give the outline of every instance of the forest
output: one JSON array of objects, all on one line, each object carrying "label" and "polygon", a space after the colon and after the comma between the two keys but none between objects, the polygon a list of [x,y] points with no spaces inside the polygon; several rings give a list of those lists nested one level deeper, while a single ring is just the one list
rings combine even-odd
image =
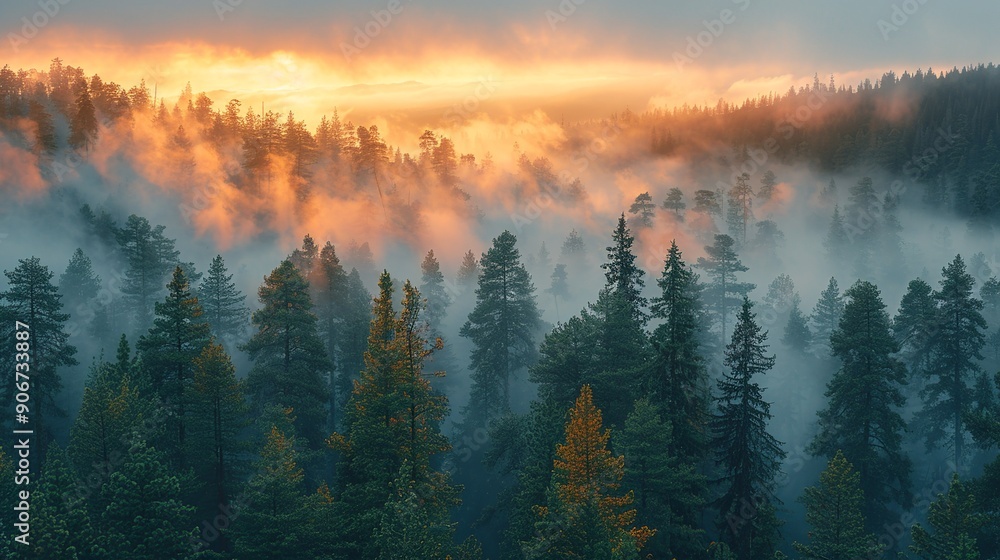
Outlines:
[{"label": "forest", "polygon": [[851,86],[824,79],[742,102],[635,111],[611,107],[605,119],[562,123],[539,115],[484,131],[472,113],[450,112],[439,132],[415,122],[354,123],[335,108],[314,125],[274,110],[185,90],[166,98],[143,82],[122,87],[55,58],[46,70],[0,68],[0,346],[3,447],[0,451],[0,556],[13,559],[657,559],[996,559],[1000,549],[1000,68],[990,65],[896,73]]}]

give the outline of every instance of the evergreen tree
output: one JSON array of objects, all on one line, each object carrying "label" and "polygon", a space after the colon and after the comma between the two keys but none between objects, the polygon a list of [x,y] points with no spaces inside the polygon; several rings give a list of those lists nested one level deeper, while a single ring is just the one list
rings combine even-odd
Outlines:
[{"label": "evergreen tree", "polygon": [[860,558],[879,558],[882,553],[882,546],[876,543],[875,535],[865,530],[863,511],[863,495],[860,485],[860,475],[838,450],[821,474],[818,487],[807,487],[800,499],[806,506],[806,520],[811,527],[809,545],[793,543],[795,550],[805,558],[812,560],[854,560]]},{"label": "evergreen tree", "polygon": [[433,250],[427,253],[421,265],[422,277],[421,292],[426,298],[426,319],[433,335],[439,336],[441,332],[441,323],[451,302],[451,298],[447,292],[445,286],[444,277],[440,269],[440,265],[435,256]]},{"label": "evergreen tree", "polygon": [[822,292],[810,318],[812,324],[811,328],[812,336],[816,349],[825,356],[831,352],[831,335],[838,329],[844,309],[844,302],[839,290],[838,284],[835,278],[831,278],[826,289]]},{"label": "evergreen tree", "polygon": [[937,305],[934,299],[932,287],[920,278],[909,282],[906,292],[901,301],[899,310],[892,323],[893,332],[901,348],[900,357],[913,374],[924,372],[928,362],[931,339],[936,328],[937,314]]},{"label": "evergreen tree", "polygon": [[48,450],[38,483],[38,489],[32,493],[31,542],[29,552],[25,557],[39,559],[58,558],[68,560],[83,560],[100,557],[94,530],[85,504],[65,498],[74,494],[78,483],[64,451],[54,444]]},{"label": "evergreen tree", "polygon": [[199,286],[197,293],[199,302],[203,309],[203,318],[209,325],[213,334],[220,340],[232,344],[244,335],[249,317],[249,311],[245,304],[246,296],[238,289],[233,281],[233,275],[229,274],[221,255],[217,255],[213,259],[205,279]]},{"label": "evergreen tree", "polygon": [[901,450],[901,439],[905,424],[899,412],[905,401],[900,388],[905,382],[905,366],[893,355],[900,349],[891,331],[889,318],[878,288],[869,282],[859,281],[844,293],[848,300],[838,329],[831,337],[832,353],[842,364],[827,387],[828,406],[819,413],[820,431],[808,449],[814,454],[831,457],[839,450],[859,470],[861,487],[865,497],[864,514],[869,529],[878,531],[889,518],[889,504],[894,501],[900,504],[908,503],[910,463]]},{"label": "evergreen tree", "polygon": [[686,207],[683,192],[678,188],[671,188],[667,195],[667,196],[663,203],[663,209],[673,210],[676,216],[680,217],[682,212]]},{"label": "evergreen tree", "polygon": [[312,235],[306,234],[303,239],[301,248],[296,248],[288,258],[297,269],[303,278],[310,279],[312,275],[313,269],[319,253],[319,248],[311,236]]},{"label": "evergreen tree", "polygon": [[765,172],[761,178],[761,186],[757,194],[759,198],[765,201],[770,200],[778,183],[776,176],[773,171],[769,169]]},{"label": "evergreen tree", "polygon": [[695,194],[695,204],[694,211],[702,213],[711,216],[722,216],[722,209],[717,192],[709,190],[698,190]]},{"label": "evergreen tree", "polygon": [[155,304],[156,315],[153,326],[147,334],[138,340],[137,349],[142,359],[144,369],[158,398],[175,407],[176,414],[170,420],[168,441],[164,443],[162,449],[168,453],[175,465],[184,466],[186,426],[195,359],[209,343],[209,325],[201,320],[203,312],[197,298],[191,293],[186,276],[180,267],[176,267],[164,302]]},{"label": "evergreen tree", "polygon": [[583,239],[574,228],[563,243],[561,249],[561,258],[568,263],[575,263],[581,261],[585,255],[586,251],[585,245]]},{"label": "evergreen tree", "polygon": [[963,418],[970,410],[971,393],[970,382],[980,372],[979,361],[983,359],[981,351],[985,344],[986,322],[982,315],[983,302],[973,296],[975,280],[966,270],[965,264],[959,254],[944,270],[940,289],[933,294],[938,304],[936,334],[933,338],[927,371],[930,381],[922,391],[924,405],[921,416],[927,419],[930,428],[925,438],[929,447],[945,439],[952,451],[956,468],[962,465],[965,436]]},{"label": "evergreen tree", "polygon": [[977,560],[979,556],[976,546],[976,533],[983,525],[984,520],[977,505],[976,495],[960,481],[957,473],[952,476],[947,494],[940,495],[930,506],[928,513],[928,523],[934,530],[933,534],[920,524],[915,525],[912,530],[913,543],[909,549],[921,558],[928,560]]},{"label": "evergreen tree", "polygon": [[606,248],[608,259],[601,267],[605,272],[606,284],[604,289],[610,293],[618,294],[629,308],[633,318],[643,325],[648,318],[645,309],[648,303],[647,299],[642,296],[644,271],[636,263],[636,257],[632,250],[634,239],[622,213],[612,236],[612,245]]},{"label": "evergreen tree", "polygon": [[34,141],[32,145],[32,150],[37,154],[51,154],[55,153],[58,147],[55,129],[52,117],[43,105],[37,101],[31,100],[29,103],[29,118],[34,125]]},{"label": "evergreen tree", "polygon": [[728,194],[728,205],[727,222],[730,234],[736,241],[739,247],[746,246],[748,228],[753,219],[753,213],[752,209],[754,193],[749,183],[749,174],[743,173],[736,178],[736,183]]},{"label": "evergreen tree", "polygon": [[[350,534],[356,536],[360,557],[377,557],[384,540],[366,539],[380,528],[387,502],[391,502],[390,487],[395,483],[397,489],[417,489],[422,500],[429,510],[422,513],[438,520],[447,517],[448,508],[456,503],[456,494],[449,485],[446,476],[431,470],[431,458],[450,450],[450,444],[437,429],[446,412],[446,402],[443,396],[434,395],[421,367],[431,350],[427,347],[426,327],[419,319],[420,294],[408,281],[404,286],[402,311],[397,315],[393,308],[393,290],[391,277],[385,271],[379,280],[380,294],[376,300],[361,380],[355,383],[345,420],[346,433],[333,435],[327,443],[343,453],[341,481],[344,501],[353,513],[349,521]],[[398,530],[395,525],[406,512],[394,509],[406,506],[398,502],[389,508],[385,532]]]},{"label": "evergreen tree", "polygon": [[255,363],[247,379],[249,392],[258,411],[268,404],[276,404],[294,409],[297,420],[294,426],[313,448],[317,448],[323,439],[328,397],[327,387],[322,380],[332,368],[318,334],[307,283],[291,260],[285,260],[266,277],[258,292],[261,308],[252,314],[252,323],[258,330],[242,348]]},{"label": "evergreen tree", "polygon": [[336,410],[344,410],[352,389],[353,381],[357,379],[364,366],[364,358],[372,315],[372,298],[356,269],[352,269],[348,275],[344,297],[343,328],[339,337],[340,356],[339,373],[335,380],[336,390]]},{"label": "evergreen tree", "polygon": [[850,246],[850,242],[840,210],[839,205],[835,206],[829,229],[824,243],[827,253],[828,258],[834,263],[843,263],[848,253]]},{"label": "evergreen tree", "polygon": [[74,114],[70,122],[70,132],[68,140],[70,146],[75,149],[88,150],[97,139],[98,125],[95,109],[86,82],[81,79],[78,86],[79,92],[76,101]]},{"label": "evergreen tree", "polygon": [[556,308],[557,320],[559,315],[558,303],[560,299],[566,300],[570,294],[567,276],[566,265],[562,264],[556,264],[551,276],[551,282],[550,287],[545,291],[553,296],[553,300]]},{"label": "evergreen tree", "polygon": [[636,401],[634,410],[630,413],[616,443],[623,453],[625,464],[623,483],[635,493],[635,503],[638,512],[637,523],[659,528],[646,547],[655,557],[672,558],[697,556],[704,550],[704,532],[700,529],[698,520],[704,506],[706,486],[705,477],[697,472],[692,464],[684,462],[669,451],[675,448],[671,423],[661,417],[657,407],[647,399],[643,398]]},{"label": "evergreen tree", "polygon": [[193,361],[194,368],[188,457],[192,458],[194,470],[210,489],[211,503],[220,506],[227,505],[233,492],[233,474],[239,448],[238,435],[245,423],[243,419],[246,411],[241,383],[237,380],[233,364],[221,344],[209,343]]},{"label": "evergreen tree", "polygon": [[650,381],[650,394],[653,401],[664,411],[672,432],[670,453],[692,463],[698,463],[708,455],[706,432],[709,396],[707,374],[700,351],[698,337],[699,326],[698,319],[699,306],[697,276],[684,261],[678,245],[673,241],[666,257],[663,271],[657,283],[662,293],[652,301],[652,316],[661,321],[652,334],[651,341],[655,354]]},{"label": "evergreen tree", "polygon": [[464,413],[467,430],[488,426],[489,422],[509,410],[510,379],[518,370],[530,365],[536,357],[535,339],[540,320],[530,276],[521,261],[514,234],[506,231],[493,240],[493,245],[481,258],[482,271],[476,292],[478,302],[460,332],[461,336],[469,339],[474,345],[471,358],[473,384],[469,404]]},{"label": "evergreen tree", "polygon": [[652,227],[653,223],[653,217],[655,214],[655,206],[651,196],[647,191],[637,195],[628,212],[634,217],[632,219],[637,227]]},{"label": "evergreen tree", "polygon": [[715,236],[715,244],[704,248],[709,258],[698,258],[698,266],[704,270],[710,279],[703,291],[706,309],[715,323],[719,324],[721,332],[721,340],[725,341],[728,335],[727,328],[731,310],[735,307],[755,288],[754,284],[738,281],[736,274],[750,270],[740,262],[733,238],[727,235],[721,234]]},{"label": "evergreen tree", "polygon": [[191,551],[190,538],[194,525],[193,518],[194,509],[180,501],[180,483],[177,477],[171,474],[166,460],[159,452],[140,441],[130,449],[121,466],[103,487],[101,493],[107,505],[101,520],[103,539],[102,545],[110,557],[149,560],[186,559]]},{"label": "evergreen tree", "polygon": [[463,256],[463,260],[457,275],[459,285],[466,289],[471,289],[475,287],[478,281],[480,271],[478,262],[472,250],[470,250]]},{"label": "evergreen tree", "polygon": [[152,227],[146,219],[131,214],[123,227],[115,231],[117,242],[126,266],[121,291],[132,311],[133,328],[138,332],[144,332],[151,323],[154,302],[159,299],[170,273],[179,263],[178,259],[179,253],[174,247],[174,241],[163,236],[165,226]]},{"label": "evergreen tree", "polygon": [[328,427],[331,432],[336,428],[337,411],[341,409],[341,392],[346,389],[336,382],[338,373],[343,377],[343,352],[340,344],[347,321],[348,310],[346,305],[348,277],[343,268],[332,244],[328,241],[320,251],[318,259],[315,263],[310,284],[316,300],[316,313],[318,321],[318,332],[333,366],[330,373],[329,386],[329,406]]},{"label": "evergreen tree", "polygon": [[803,353],[808,349],[812,341],[812,335],[809,329],[806,317],[802,313],[800,307],[800,298],[796,293],[791,302],[791,309],[788,316],[788,320],[786,324],[782,341],[788,347],[798,352]]},{"label": "evergreen tree", "polygon": [[70,260],[65,272],[59,278],[59,293],[64,297],[64,305],[71,315],[78,314],[82,311],[81,307],[91,302],[97,295],[101,285],[101,279],[93,270],[92,262],[81,249],[77,248]]},{"label": "evergreen tree", "polygon": [[785,454],[780,444],[766,429],[771,418],[770,404],[763,400],[761,388],[753,377],[767,373],[773,366],[776,358],[767,355],[766,334],[756,322],[751,302],[745,298],[730,342],[725,351],[725,365],[729,370],[718,382],[718,411],[712,419],[713,439],[711,447],[719,451],[716,463],[723,473],[716,482],[722,485],[722,495],[717,501],[720,517],[720,529],[739,560],[769,556],[775,543],[777,529],[773,514],[774,482]]},{"label": "evergreen tree", "polygon": [[621,495],[621,481],[624,475],[624,457],[615,457],[608,448],[610,429],[602,429],[602,416],[600,410],[594,406],[590,386],[584,385],[566,424],[564,443],[557,445],[551,485],[547,493],[547,504],[535,507],[539,519],[536,524],[538,532],[533,540],[526,544],[526,553],[529,557],[614,559],[635,558],[636,553],[655,532],[646,526],[634,527],[636,509],[628,509],[635,499],[631,491]]},{"label": "evergreen tree", "polygon": [[28,422],[18,424],[16,429],[32,429],[39,444],[32,450],[43,455],[48,444],[53,439],[53,420],[65,414],[57,403],[56,397],[63,386],[58,368],[77,365],[76,347],[68,343],[69,336],[64,327],[70,316],[62,312],[62,297],[52,282],[53,274],[36,256],[19,260],[16,269],[4,271],[9,288],[0,294],[0,307],[6,316],[0,327],[0,339],[7,341],[0,354],[10,371],[9,375],[4,375],[1,387],[3,399],[13,407],[15,393],[24,392],[22,388],[27,381],[30,395]]}]

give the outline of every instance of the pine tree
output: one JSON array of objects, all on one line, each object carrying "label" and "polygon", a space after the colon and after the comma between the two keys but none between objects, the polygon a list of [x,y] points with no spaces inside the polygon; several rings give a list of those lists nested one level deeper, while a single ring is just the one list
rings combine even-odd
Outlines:
[{"label": "pine tree", "polygon": [[930,381],[922,391],[924,405],[921,416],[927,420],[930,428],[926,436],[928,447],[945,440],[953,451],[956,468],[961,467],[966,436],[962,418],[970,411],[971,391],[970,382],[981,370],[978,362],[983,359],[982,350],[985,344],[986,322],[981,313],[985,304],[973,296],[974,279],[966,270],[965,264],[959,254],[944,270],[940,289],[932,295],[937,303],[936,334],[933,338],[927,371]]},{"label": "pine tree", "polygon": [[216,255],[213,259],[205,279],[199,286],[197,292],[199,302],[203,309],[203,318],[209,325],[213,334],[220,340],[235,345],[235,341],[241,339],[245,332],[249,317],[249,312],[245,304],[246,296],[238,289],[233,281],[233,275],[229,274],[221,255]]},{"label": "pine tree", "polygon": [[470,250],[463,256],[463,260],[457,275],[459,285],[466,289],[471,289],[475,287],[480,273],[479,264],[472,250]]},{"label": "pine tree", "polygon": [[781,443],[768,433],[767,424],[771,418],[770,404],[763,400],[761,388],[753,377],[767,373],[775,364],[775,356],[767,356],[766,334],[756,322],[751,302],[745,298],[737,319],[731,342],[725,350],[725,365],[729,370],[718,382],[718,411],[712,419],[713,438],[712,447],[720,453],[716,461],[723,474],[716,482],[722,485],[722,496],[716,501],[720,514],[720,529],[739,560],[763,557],[770,554],[776,538],[773,516],[775,479],[786,454],[781,448]]},{"label": "pine tree", "polygon": [[610,429],[603,429],[601,411],[594,406],[590,386],[584,385],[566,424],[564,443],[557,445],[551,485],[547,493],[547,504],[536,506],[538,532],[532,542],[528,543],[526,552],[530,557],[611,559],[616,558],[633,558],[655,531],[645,526],[635,528],[636,509],[628,509],[635,499],[631,491],[621,495],[621,481],[624,475],[624,457],[614,457],[608,447]]},{"label": "pine tree", "polygon": [[899,310],[892,323],[893,332],[901,348],[900,357],[913,374],[923,373],[928,363],[931,339],[936,328],[937,314],[937,305],[934,299],[932,287],[920,278],[909,282],[906,292],[901,301]]},{"label": "pine tree", "polygon": [[746,245],[748,228],[753,219],[753,213],[752,209],[754,193],[749,183],[750,175],[743,173],[736,178],[736,183],[728,193],[728,205],[727,222],[730,234],[741,248]]},{"label": "pine tree", "polygon": [[665,413],[672,432],[670,453],[693,463],[701,462],[707,455],[706,425],[708,420],[708,404],[709,396],[707,374],[701,355],[698,338],[699,327],[698,318],[699,307],[697,276],[684,261],[678,245],[673,241],[666,257],[663,271],[657,283],[662,293],[652,301],[652,317],[662,321],[653,332],[651,341],[655,354],[650,381],[650,396]]},{"label": "pine tree", "polygon": [[288,258],[298,270],[301,276],[307,280],[311,278],[314,266],[319,253],[319,249],[311,235],[306,234],[303,239],[301,248],[296,248]]},{"label": "pine tree", "polygon": [[185,466],[185,442],[188,407],[191,396],[191,388],[195,359],[209,343],[209,325],[202,320],[202,310],[197,298],[191,293],[186,276],[180,267],[176,267],[164,302],[155,304],[155,317],[153,326],[147,334],[139,339],[137,346],[146,373],[158,398],[174,407],[176,412],[170,422],[168,440],[163,443],[162,450],[168,453],[175,465]]},{"label": "pine tree", "polygon": [[[439,480],[417,482],[410,479],[408,463],[404,462],[399,475],[392,485],[392,493],[382,509],[380,523],[374,535],[379,560],[421,560],[429,558],[453,558],[449,553],[455,548],[453,542],[454,524],[450,519],[447,504],[428,498],[429,494],[436,491]],[[451,494],[451,488],[445,491]]]},{"label": "pine tree", "polygon": [[97,295],[101,285],[101,279],[93,270],[92,262],[81,249],[77,248],[70,260],[65,272],[59,278],[59,292],[63,295],[65,308],[69,310],[71,315],[78,314],[82,311],[81,307],[91,302]]},{"label": "pine tree", "polygon": [[765,172],[761,178],[761,186],[757,194],[759,198],[765,201],[770,200],[773,195],[775,187],[778,183],[776,176],[773,171],[769,169]]},{"label": "pine tree", "polygon": [[38,483],[38,489],[31,494],[31,547],[27,558],[81,560],[99,557],[95,535],[85,504],[65,498],[75,493],[78,482],[67,460],[65,452],[55,444],[48,450]]},{"label": "pine tree", "polygon": [[[144,421],[152,421],[148,405],[140,396],[134,379],[138,374],[136,365],[129,357],[130,352],[127,341],[122,334],[117,362],[111,363],[103,362],[92,365],[84,391],[82,404],[70,432],[68,455],[77,472],[87,478],[94,472],[105,478],[119,466],[128,452],[135,426]],[[96,508],[95,513],[100,513],[101,508]]]},{"label": "pine tree", "polygon": [[52,117],[43,105],[37,101],[31,100],[29,103],[29,118],[34,125],[34,141],[32,145],[32,150],[37,154],[54,154],[58,147],[55,129]]},{"label": "pine tree", "polygon": [[238,435],[243,426],[246,409],[241,384],[236,378],[235,369],[230,358],[221,345],[210,342],[193,361],[194,369],[192,394],[189,447],[188,455],[192,460],[195,471],[207,484],[212,503],[219,506],[227,505],[233,493],[233,473],[239,450]]},{"label": "pine tree", "polygon": [[827,387],[828,406],[819,413],[820,431],[808,449],[815,455],[831,457],[841,449],[846,459],[859,469],[861,487],[865,497],[864,514],[869,530],[879,530],[889,517],[888,503],[908,503],[910,463],[901,450],[901,439],[905,424],[899,412],[905,401],[900,389],[905,383],[905,366],[893,355],[900,349],[892,334],[888,315],[878,288],[869,282],[859,281],[844,293],[848,300],[838,329],[831,337],[832,353],[842,364]]},{"label": "pine tree", "polygon": [[616,447],[622,451],[625,462],[623,485],[634,490],[638,524],[660,528],[650,540],[647,549],[656,557],[671,558],[696,556],[704,550],[704,531],[699,528],[699,518],[705,504],[706,481],[704,476],[698,473],[693,465],[678,458],[669,451],[676,448],[673,442],[673,432],[670,422],[662,418],[658,408],[647,399],[643,398],[636,401],[634,409],[627,418],[616,442]]},{"label": "pine tree", "polygon": [[827,253],[828,258],[835,263],[843,263],[848,253],[850,246],[850,242],[839,207],[837,204],[834,209],[829,229],[824,243]]},{"label": "pine tree", "polygon": [[863,511],[864,499],[860,484],[860,476],[839,449],[821,474],[818,486],[806,488],[800,500],[806,506],[806,521],[810,524],[809,544],[793,543],[795,550],[805,558],[812,560],[854,560],[860,558],[879,558],[882,553],[882,546],[876,543],[875,535],[865,530]]},{"label": "pine tree", "polygon": [[444,277],[440,269],[440,265],[431,249],[427,254],[421,264],[422,278],[420,289],[426,300],[426,319],[431,329],[431,333],[436,336],[440,335],[442,321],[446,314],[448,306],[453,302],[445,287]]},{"label": "pine tree", "polygon": [[70,134],[68,140],[70,146],[75,149],[88,150],[97,139],[98,125],[95,109],[86,82],[81,79],[78,88],[80,92],[77,96],[74,115],[70,122]]},{"label": "pine tree", "polygon": [[[0,339],[10,342],[0,351],[0,356],[10,369],[10,375],[5,375],[1,386],[3,398],[13,407],[15,392],[24,392],[19,388],[26,380],[29,384],[30,400],[27,424],[18,424],[18,429],[32,429],[37,439],[37,446],[32,450],[43,455],[52,437],[53,419],[65,414],[55,400],[63,385],[58,368],[77,365],[75,346],[69,344],[65,324],[70,316],[62,312],[62,297],[52,283],[53,273],[35,257],[19,260],[16,269],[4,271],[8,285],[8,290],[0,293],[0,307],[6,316],[0,327]],[[16,322],[27,326],[18,327]]]},{"label": "pine tree", "polygon": [[557,320],[559,315],[558,304],[560,299],[566,300],[570,294],[567,276],[566,265],[562,264],[556,264],[550,277],[551,280],[550,287],[545,291],[553,296],[553,300],[556,308]]},{"label": "pine tree", "polygon": [[255,363],[247,379],[248,390],[258,411],[270,403],[292,408],[297,419],[295,427],[312,448],[318,448],[323,439],[326,420],[327,387],[323,380],[332,368],[318,334],[307,283],[291,260],[285,260],[265,278],[258,291],[261,308],[253,313],[252,322],[257,331],[242,348]]},{"label": "pine tree", "polygon": [[469,404],[465,411],[466,429],[488,426],[489,422],[509,410],[510,378],[519,370],[530,365],[536,357],[535,339],[540,320],[530,276],[521,261],[514,234],[506,231],[493,240],[493,245],[481,258],[482,271],[476,292],[477,304],[459,333],[474,344],[471,357],[473,383]]},{"label": "pine tree", "polygon": [[162,454],[140,441],[130,449],[120,469],[111,474],[109,481],[101,490],[102,496],[108,505],[102,515],[102,545],[111,557],[139,560],[185,560],[191,551],[190,539],[194,509],[180,501],[180,484],[178,478],[170,473],[170,469]]},{"label": "pine tree", "polygon": [[812,324],[811,328],[812,336],[816,349],[824,355],[828,355],[831,350],[831,336],[838,328],[844,309],[844,302],[839,290],[838,284],[835,278],[831,278],[826,289],[821,293],[820,298],[813,310],[810,320]]},{"label": "pine tree", "polygon": [[315,296],[318,331],[333,366],[328,382],[329,386],[329,402],[328,431],[333,431],[336,426],[337,412],[340,408],[340,393],[342,389],[337,382],[338,373],[344,375],[342,359],[343,354],[340,344],[347,321],[346,299],[348,278],[332,244],[328,241],[320,251],[319,257],[314,266],[310,286]]},{"label": "pine tree", "polygon": [[286,558],[300,560],[308,560],[315,557],[307,545],[311,526],[303,488],[304,472],[298,464],[294,437],[288,436],[276,427],[272,426],[254,469],[254,474],[247,483],[239,517],[234,520],[232,530],[235,552],[238,558],[249,560],[265,560],[275,558]]},{"label": "pine tree", "polygon": [[736,274],[750,270],[740,261],[736,252],[734,239],[726,234],[715,235],[715,244],[704,248],[709,258],[698,258],[698,267],[704,270],[710,279],[703,291],[704,300],[707,310],[721,329],[721,340],[725,341],[728,335],[727,329],[730,313],[756,285],[750,283],[738,282]]},{"label": "pine tree", "polygon": [[[349,532],[357,538],[358,554],[364,557],[377,557],[378,548],[385,542],[373,542],[364,537],[378,530],[386,504],[392,500],[389,490],[394,481],[397,489],[418,489],[421,498],[432,511],[424,512],[438,520],[455,502],[456,496],[445,475],[431,470],[431,458],[450,450],[450,445],[438,429],[446,413],[446,400],[434,394],[421,368],[431,351],[427,346],[426,325],[419,320],[420,294],[408,281],[404,286],[403,308],[398,315],[394,310],[392,279],[385,271],[379,280],[380,294],[376,299],[361,380],[355,383],[346,414],[344,434],[335,433],[327,443],[343,453],[341,481],[344,500],[353,514],[349,522]],[[390,515],[389,523],[395,523],[399,518]]]},{"label": "pine tree", "polygon": [[952,477],[947,494],[939,494],[937,499],[930,506],[928,513],[928,523],[934,530],[933,535],[919,523],[912,528],[913,543],[910,548],[913,553],[926,560],[975,560],[979,558],[976,542],[976,534],[985,521],[984,516],[980,513],[975,494],[960,481],[957,472]]},{"label": "pine tree", "polygon": [[637,227],[652,227],[653,223],[653,217],[655,214],[655,205],[649,192],[644,192],[636,196],[628,211],[633,217],[632,219]]},{"label": "pine tree", "polygon": [[123,227],[114,231],[126,268],[121,291],[132,311],[133,328],[137,332],[144,332],[151,323],[154,302],[160,298],[169,275],[179,263],[178,259],[179,253],[174,247],[174,241],[163,236],[165,226],[152,227],[146,219],[131,214]]},{"label": "pine tree", "polygon": [[695,204],[694,211],[702,213],[711,216],[722,216],[722,210],[718,195],[716,192],[709,190],[698,190],[695,194]]},{"label": "pine tree", "polygon": [[798,352],[803,353],[808,349],[812,341],[812,335],[809,329],[807,321],[800,308],[800,299],[797,293],[793,298],[782,341],[788,347]]},{"label": "pine tree", "polygon": [[623,213],[612,235],[612,245],[606,248],[608,261],[600,266],[605,272],[606,284],[604,289],[610,293],[619,294],[624,302],[630,309],[631,316],[642,325],[648,318],[645,309],[649,301],[641,295],[644,285],[643,277],[645,273],[636,263],[636,257],[632,250],[635,237],[630,232]]},{"label": "pine tree", "polygon": [[686,207],[683,192],[678,188],[671,188],[667,195],[667,196],[662,205],[664,209],[673,210],[675,214],[675,216],[680,217],[682,212]]},{"label": "pine tree", "polygon": [[343,410],[351,393],[353,382],[364,368],[364,357],[372,315],[372,298],[356,269],[352,269],[347,279],[344,297],[343,328],[339,336],[340,360],[338,376],[334,381],[336,388],[336,410]]},{"label": "pine tree", "polygon": [[576,263],[584,258],[586,251],[585,245],[583,239],[577,231],[573,229],[561,246],[561,250],[560,254],[562,259],[569,263]]}]

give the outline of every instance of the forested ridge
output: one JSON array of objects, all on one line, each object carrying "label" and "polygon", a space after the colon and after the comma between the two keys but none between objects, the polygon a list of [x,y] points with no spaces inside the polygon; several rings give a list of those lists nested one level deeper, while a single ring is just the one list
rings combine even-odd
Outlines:
[{"label": "forested ridge", "polygon": [[[388,144],[376,126],[355,126],[334,112],[311,129],[292,114],[258,113],[233,99],[224,108],[188,88],[170,106],[142,84],[125,89],[55,60],[47,72],[0,70],[0,156],[17,171],[0,179],[8,200],[1,249],[19,251],[0,280],[0,361],[15,364],[17,320],[30,326],[31,546],[16,543],[15,510],[4,507],[0,549],[7,558],[639,559],[882,558],[971,559],[1000,557],[1000,260],[994,237],[1000,203],[1000,71],[994,65],[894,76],[845,88],[826,81],[736,104],[616,113],[601,121],[566,123],[558,154],[515,152],[511,167],[486,154],[461,153],[461,140],[424,130],[413,155]],[[698,172],[690,182],[650,180],[629,206],[608,212],[600,182],[583,183],[587,170],[572,165],[583,149],[590,167],[620,171],[679,162]],[[586,213],[587,219],[540,234],[521,202],[545,195],[559,202],[550,212]],[[16,453],[8,444],[0,456],[2,503],[17,504]],[[476,225],[488,241],[433,236],[447,215]],[[27,239],[47,226],[67,233],[68,262]],[[15,376],[0,381],[3,430],[14,430]],[[29,232],[15,214],[42,200],[55,208]],[[289,222],[310,231],[289,248],[277,232]],[[282,249],[260,278],[243,261],[269,259],[271,245]],[[782,207],[794,192],[809,189],[808,204]],[[797,167],[831,180],[818,184],[797,177]],[[368,229],[336,229],[362,214]],[[144,215],[168,199],[170,212]],[[612,147],[594,151],[595,134]],[[464,258],[445,259],[457,243]],[[400,245],[411,259],[391,257]]]}]

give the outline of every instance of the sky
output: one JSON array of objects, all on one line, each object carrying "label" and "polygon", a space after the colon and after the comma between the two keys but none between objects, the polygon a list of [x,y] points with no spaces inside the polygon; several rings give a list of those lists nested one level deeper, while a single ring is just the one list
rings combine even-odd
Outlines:
[{"label": "sky", "polygon": [[390,123],[397,112],[420,117],[430,126],[445,126],[461,117],[484,113],[500,119],[541,110],[554,119],[582,119],[606,116],[610,111],[714,103],[721,98],[736,101],[809,83],[815,73],[823,80],[852,85],[890,70],[941,69],[996,60],[1000,44],[992,40],[992,25],[1000,19],[1000,2],[944,2],[940,0],[872,1],[713,0],[708,2],[563,0],[488,2],[446,2],[439,0],[368,0],[272,2],[261,0],[182,0],[164,1],[72,0],[19,0],[0,3],[0,60],[14,68],[45,69],[53,56],[128,87],[143,79],[169,100],[188,82],[223,105],[230,98],[284,112],[291,109],[311,123],[335,108],[360,122],[377,118]]}]

